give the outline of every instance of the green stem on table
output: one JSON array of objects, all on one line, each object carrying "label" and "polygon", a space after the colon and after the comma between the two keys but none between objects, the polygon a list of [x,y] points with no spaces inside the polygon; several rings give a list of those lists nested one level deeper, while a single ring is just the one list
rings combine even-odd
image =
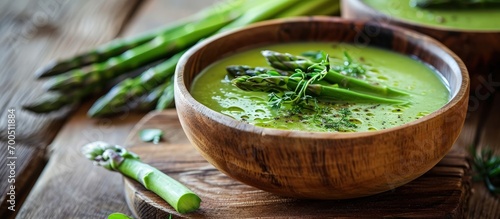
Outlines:
[{"label": "green stem on table", "polygon": [[298,16],[296,15],[302,16],[325,15],[332,15],[336,13],[340,10],[340,5],[339,0],[316,0],[312,1],[303,1],[299,4],[292,6],[286,10],[279,13],[274,18],[284,18]]},{"label": "green stem on table", "polygon": [[23,109],[33,112],[38,113],[46,113],[58,110],[64,107],[69,105],[76,104],[79,100],[79,98],[74,98],[75,95],[70,95],[59,92],[49,92],[44,94],[40,97],[36,99],[36,100],[25,105],[23,105]]},{"label": "green stem on table", "polygon": [[163,110],[173,105],[174,105],[174,76],[172,76],[172,77],[168,82],[167,80],[167,85],[164,89],[158,101],[155,109],[158,110]]},{"label": "green stem on table", "polygon": [[55,60],[39,69],[35,74],[40,78],[45,77],[52,76],[64,73],[74,69],[79,68],[92,63],[99,63],[111,58],[119,55],[126,51],[143,44],[158,36],[170,34],[186,28],[191,23],[195,23],[213,16],[226,13],[225,11],[230,11],[234,12],[237,8],[241,8],[246,1],[244,0],[231,0],[227,1],[224,1],[202,10],[195,14],[188,17],[168,24],[163,27],[149,31],[139,35],[128,38],[119,38],[88,51],[64,60]]},{"label": "green stem on table", "polygon": [[[77,56],[63,61],[56,65],[61,66],[58,73],[47,80],[46,87],[50,90],[57,90],[63,93],[68,93],[71,89],[76,91],[90,87],[106,87],[110,80],[124,73],[156,60],[164,59],[210,35],[235,28],[242,27],[255,22],[280,17],[311,15],[324,9],[338,10],[339,4],[337,0],[331,2],[331,7],[305,7],[313,1],[297,1],[279,0],[275,1],[257,0],[227,0],[210,7],[195,15],[166,27],[137,37],[124,40],[119,40],[95,49],[95,52],[91,51],[87,55]],[[62,108],[64,101],[51,99],[48,103],[57,102]],[[96,51],[99,58],[91,58]],[[142,93],[150,93],[151,89],[147,89]],[[92,60],[91,63],[84,62],[81,60]],[[188,22],[183,26],[179,24]],[[46,113],[50,108],[46,107]],[[177,25],[182,26],[176,29]],[[173,60],[177,59],[174,55]]]},{"label": "green stem on table", "polygon": [[187,48],[196,43],[199,39],[210,35],[224,26],[229,22],[235,19],[234,15],[229,11],[225,14],[218,14],[195,23],[190,23],[183,28],[168,35],[161,35],[144,44],[127,51],[120,55],[109,59],[105,62],[94,64],[81,69],[76,69],[66,73],[50,78],[47,82],[47,88],[50,90],[69,90],[83,87],[109,80],[135,68],[142,66],[163,57],[167,57]]},{"label": "green stem on table", "polygon": [[173,82],[169,81],[167,82],[162,84],[158,86],[149,92],[138,99],[136,109],[138,111],[142,111],[146,112],[150,111],[155,108],[155,107],[158,103],[158,101],[162,95],[166,87],[171,83]]},{"label": "green stem on table", "polygon": [[91,117],[97,117],[104,116],[116,113],[114,109],[120,108],[128,102],[138,98],[144,94],[150,91],[170,78],[175,72],[175,68],[178,61],[185,52],[180,52],[169,59],[149,69],[137,77],[126,79],[116,85],[104,96],[98,99],[88,111],[88,115]]},{"label": "green stem on table", "polygon": [[83,146],[82,153],[90,160],[94,161],[94,164],[101,166],[109,170],[116,171],[141,183],[144,187],[158,195],[171,205],[178,213],[187,213],[195,211],[199,208],[201,200],[195,193],[174,179],[155,168],[142,162],[137,155],[118,145],[113,145],[103,142],[94,142]]},{"label": "green stem on table", "polygon": [[58,110],[64,107],[71,105],[77,104],[81,101],[86,97],[94,93],[97,93],[103,89],[99,86],[90,86],[83,89],[79,89],[66,93],[55,91],[45,93],[34,101],[23,105],[23,109],[36,113],[47,113]]}]

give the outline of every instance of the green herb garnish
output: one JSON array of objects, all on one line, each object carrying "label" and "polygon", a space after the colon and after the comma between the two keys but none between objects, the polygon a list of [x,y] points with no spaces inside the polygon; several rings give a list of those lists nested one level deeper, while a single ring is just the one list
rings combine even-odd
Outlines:
[{"label": "green herb garnish", "polygon": [[142,141],[147,142],[153,142],[154,144],[158,144],[162,137],[164,133],[163,132],[161,129],[144,129],[139,132],[139,136]]},{"label": "green herb garnish", "polygon": [[471,146],[469,151],[472,157],[473,170],[475,171],[474,180],[483,180],[487,188],[491,193],[496,195],[500,194],[500,156],[495,156],[491,148],[487,147],[480,150],[480,153],[477,153],[477,149],[475,147]]}]

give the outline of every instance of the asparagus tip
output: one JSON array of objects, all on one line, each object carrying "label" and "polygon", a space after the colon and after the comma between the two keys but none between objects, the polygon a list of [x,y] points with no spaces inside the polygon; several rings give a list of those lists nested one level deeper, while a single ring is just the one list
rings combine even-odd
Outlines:
[{"label": "asparagus tip", "polygon": [[50,92],[44,94],[36,100],[30,103],[28,103],[22,106],[23,109],[29,111],[36,113],[49,113],[53,111],[59,110],[74,103],[76,103],[71,100],[64,98],[64,95],[58,92]]},{"label": "asparagus tip", "polygon": [[94,161],[94,165],[102,166],[107,169],[112,170],[116,170],[117,168],[125,158],[139,159],[138,155],[135,154],[118,145],[113,145],[105,142],[99,141],[94,142],[84,145],[81,149],[81,151],[84,156],[90,160]]},{"label": "asparagus tip", "polygon": [[52,76],[58,73],[55,69],[58,63],[58,62],[54,60],[52,61],[51,61],[47,64],[39,68],[35,71],[35,77],[39,79],[47,77]]}]

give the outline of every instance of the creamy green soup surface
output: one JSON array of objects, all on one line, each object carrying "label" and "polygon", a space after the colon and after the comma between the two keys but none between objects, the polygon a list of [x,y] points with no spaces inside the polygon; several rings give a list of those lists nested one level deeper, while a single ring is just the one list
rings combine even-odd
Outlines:
[{"label": "creamy green soup surface", "polygon": [[385,14],[390,17],[416,23],[432,26],[468,30],[490,31],[493,30],[500,31],[500,7],[482,7],[450,8],[420,8],[411,6],[411,0],[363,0],[367,5]]},{"label": "creamy green soup surface", "polygon": [[[401,125],[417,119],[438,109],[448,102],[450,93],[447,84],[435,71],[425,64],[415,59],[393,52],[373,47],[357,46],[349,44],[317,43],[312,42],[310,43],[293,43],[272,45],[236,53],[217,62],[204,69],[194,80],[190,92],[195,99],[210,108],[240,121],[244,121],[257,126],[280,129],[332,132],[345,132],[379,130]],[[367,70],[365,80],[390,86],[407,91],[411,94],[405,97],[411,104],[401,105],[341,102],[319,101],[321,112],[316,112],[312,110],[297,113],[284,107],[277,109],[271,107],[268,101],[268,93],[264,92],[244,91],[232,85],[225,68],[230,65],[269,66],[260,53],[263,49],[296,55],[300,55],[304,51],[322,50],[328,53],[332,64],[341,64],[343,60],[343,52],[346,51],[351,57],[364,65]],[[342,120],[347,120],[350,125],[345,126]]]}]

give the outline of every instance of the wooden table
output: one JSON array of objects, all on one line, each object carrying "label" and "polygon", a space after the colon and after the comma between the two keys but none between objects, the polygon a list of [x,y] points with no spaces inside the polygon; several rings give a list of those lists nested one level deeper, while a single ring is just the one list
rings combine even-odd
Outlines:
[{"label": "wooden table", "polygon": [[[43,115],[36,115],[23,111],[20,106],[37,98],[42,90],[42,83],[35,80],[33,73],[51,59],[67,57],[94,47],[116,37],[133,35],[162,25],[188,15],[214,2],[215,0],[154,0],[149,1],[129,0],[88,0],[84,1],[48,0],[0,1],[0,101],[1,111],[0,143],[2,150],[0,157],[3,163],[0,174],[1,207],[0,218],[104,218],[112,212],[120,212],[131,214],[125,201],[121,176],[101,168],[97,168],[80,155],[79,148],[85,143],[101,140],[117,144],[125,144],[125,137],[144,114],[129,113],[112,119],[88,119],[85,114],[91,102],[90,100],[74,111],[67,111]],[[463,131],[455,146],[462,150],[472,144],[489,146],[500,149],[500,130],[497,124],[500,123],[500,96],[497,91],[499,87],[498,71],[496,76],[492,73],[492,78],[486,78],[482,87],[471,91],[470,113]],[[500,208],[499,199],[491,196],[481,183],[474,183],[466,212],[470,218],[500,218]],[[14,109],[16,130],[15,157],[15,211],[8,210],[9,175],[8,156],[7,114],[9,109]]]}]

